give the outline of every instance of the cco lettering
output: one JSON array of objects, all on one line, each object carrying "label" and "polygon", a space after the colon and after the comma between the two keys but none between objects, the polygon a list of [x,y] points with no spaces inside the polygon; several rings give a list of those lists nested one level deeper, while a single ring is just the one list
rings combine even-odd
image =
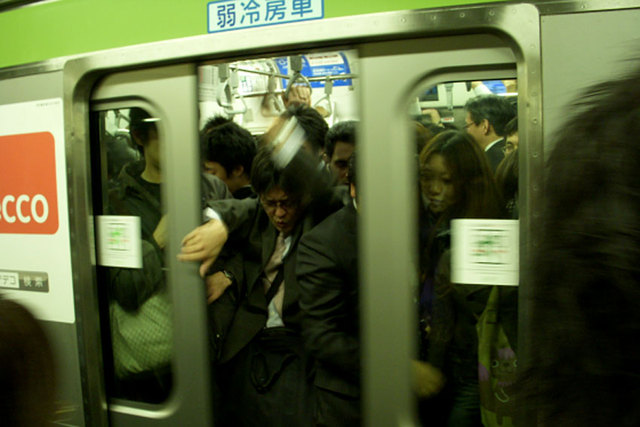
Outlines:
[{"label": "cco lettering", "polygon": [[31,198],[27,195],[23,194],[16,197],[13,195],[5,195],[0,202],[0,221],[4,221],[8,223],[15,223],[17,219],[22,223],[30,223],[32,219],[37,223],[41,224],[45,222],[49,215],[49,205],[45,196],[41,194],[37,194]]}]

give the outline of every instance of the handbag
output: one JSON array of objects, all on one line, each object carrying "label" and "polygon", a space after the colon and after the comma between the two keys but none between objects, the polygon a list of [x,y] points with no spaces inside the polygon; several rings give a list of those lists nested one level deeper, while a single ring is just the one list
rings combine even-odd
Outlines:
[{"label": "handbag", "polygon": [[170,364],[172,355],[172,342],[173,330],[171,304],[167,290],[162,290],[152,295],[135,311],[126,311],[115,301],[110,304],[110,312],[111,332],[114,366],[116,377],[123,378],[138,373],[153,370]]},{"label": "handbag", "polygon": [[516,404],[514,396],[514,384],[516,379],[517,357],[498,318],[499,294],[499,286],[494,286],[490,293],[486,307],[479,319],[476,327],[478,335],[478,352],[479,388],[482,422],[484,426],[492,426],[510,427],[514,425],[513,420],[516,410]]}]

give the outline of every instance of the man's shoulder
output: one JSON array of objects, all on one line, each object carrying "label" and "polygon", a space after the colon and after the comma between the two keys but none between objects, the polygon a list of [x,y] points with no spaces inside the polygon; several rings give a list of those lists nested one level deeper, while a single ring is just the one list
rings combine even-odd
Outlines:
[{"label": "man's shoulder", "polygon": [[355,233],[355,208],[351,205],[347,205],[330,214],[322,221],[302,236],[303,241],[310,242],[314,241],[319,242],[335,243],[336,245],[340,245],[340,239],[347,236],[349,232]]},{"label": "man's shoulder", "polygon": [[201,173],[201,177],[204,184],[204,186],[207,190],[205,197],[211,200],[215,200],[228,199],[232,197],[232,195],[227,186],[222,180],[215,176],[208,173]]}]

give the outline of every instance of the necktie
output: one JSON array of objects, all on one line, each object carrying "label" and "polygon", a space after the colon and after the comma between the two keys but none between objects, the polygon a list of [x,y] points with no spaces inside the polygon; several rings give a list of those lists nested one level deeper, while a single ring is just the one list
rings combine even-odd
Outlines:
[{"label": "necktie", "polygon": [[[279,233],[276,240],[275,248],[269,260],[264,269],[264,279],[263,277],[264,292],[267,293],[272,283],[276,277],[279,269],[283,267],[283,257],[286,247],[284,237],[282,233]],[[269,305],[273,304],[275,309],[277,312],[277,316],[281,318],[282,314],[282,309],[284,294],[284,280],[279,285],[278,289],[272,300],[267,302]],[[273,313],[270,312],[269,316],[270,318],[267,324],[268,328],[272,323],[272,317]]]}]

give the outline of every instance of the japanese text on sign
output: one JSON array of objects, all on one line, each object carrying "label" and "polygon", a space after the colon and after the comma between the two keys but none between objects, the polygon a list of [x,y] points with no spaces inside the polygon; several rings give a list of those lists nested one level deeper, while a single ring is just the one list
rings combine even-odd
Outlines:
[{"label": "japanese text on sign", "polygon": [[209,33],[234,30],[253,27],[272,25],[323,18],[324,14],[324,0],[219,0],[208,3],[208,29]]}]

